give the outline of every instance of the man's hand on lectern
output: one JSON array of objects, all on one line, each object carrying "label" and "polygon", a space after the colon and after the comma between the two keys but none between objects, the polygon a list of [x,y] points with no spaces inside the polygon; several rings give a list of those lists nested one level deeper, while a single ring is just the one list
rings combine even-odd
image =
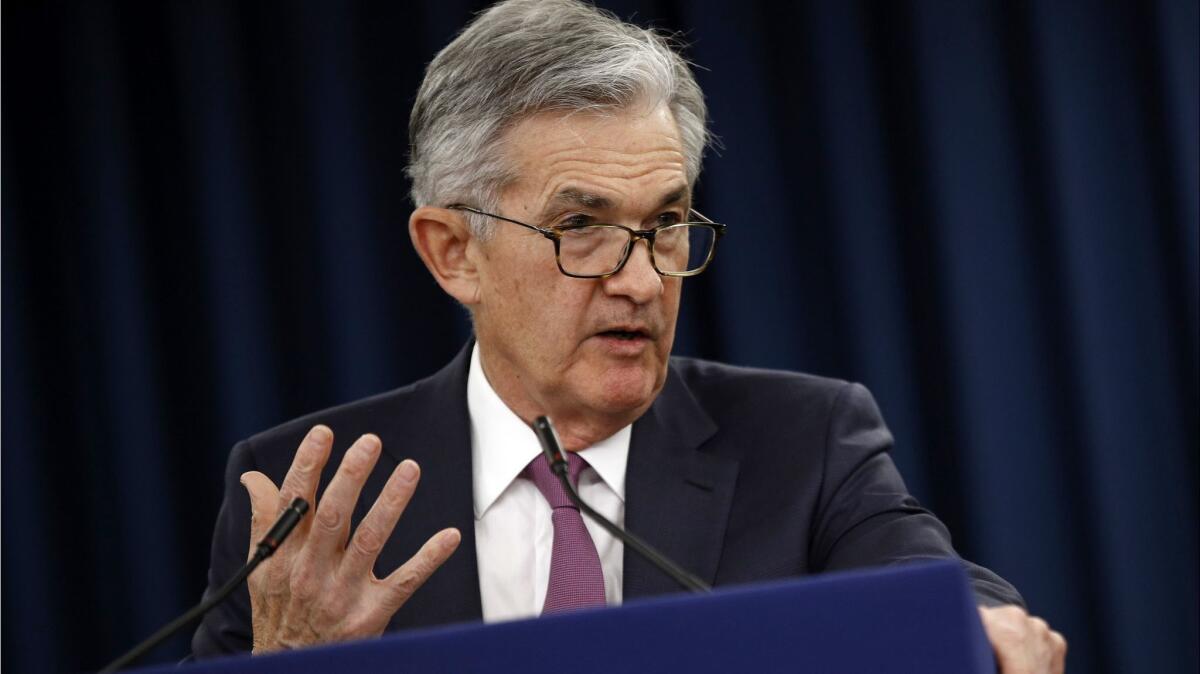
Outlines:
[{"label": "man's hand on lectern", "polygon": [[[409,459],[397,465],[380,496],[350,537],[350,519],[362,487],[381,453],[381,440],[370,433],[359,438],[350,448],[311,516],[303,519],[285,543],[248,579],[255,653],[380,635],[391,617],[456,549],[462,537],[458,529],[446,529],[432,536],[412,558],[384,579],[376,578],[372,570],[377,557],[412,496],[419,480],[419,466]],[[330,455],[334,435],[327,426],[317,425],[306,435],[280,488],[261,472],[249,471],[240,477],[250,496],[252,512],[250,554],[277,516],[297,496],[314,503],[321,473]]]}]

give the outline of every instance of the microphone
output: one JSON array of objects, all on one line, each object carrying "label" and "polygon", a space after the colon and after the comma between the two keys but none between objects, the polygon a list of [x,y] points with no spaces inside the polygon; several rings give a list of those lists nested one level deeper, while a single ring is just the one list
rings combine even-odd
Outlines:
[{"label": "microphone", "polygon": [[711,592],[711,587],[675,563],[633,534],[623,530],[585,503],[568,477],[568,462],[562,449],[555,430],[548,417],[542,416],[535,419],[532,427],[542,447],[543,453],[551,468],[562,484],[568,497],[581,511],[603,527],[607,531],[680,585],[687,590],[698,593]]},{"label": "microphone", "polygon": [[284,511],[258,545],[255,554],[234,576],[213,595],[160,629],[147,639],[102,669],[99,674],[113,672],[128,666],[223,601],[255,570],[260,563],[272,555],[285,540],[310,507],[303,498],[296,498]]}]

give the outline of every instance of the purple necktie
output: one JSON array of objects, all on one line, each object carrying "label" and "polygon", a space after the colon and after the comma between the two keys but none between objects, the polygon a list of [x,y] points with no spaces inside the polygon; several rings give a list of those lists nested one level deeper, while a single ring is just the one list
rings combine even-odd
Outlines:
[{"label": "purple necktie", "polygon": [[[605,587],[602,569],[596,547],[586,528],[578,508],[571,503],[564,488],[542,455],[538,455],[525,470],[522,476],[532,480],[552,508],[553,543],[548,586],[543,607],[543,614],[574,609],[605,605]],[[586,462],[574,452],[566,452],[568,459],[568,476],[574,486]]]}]

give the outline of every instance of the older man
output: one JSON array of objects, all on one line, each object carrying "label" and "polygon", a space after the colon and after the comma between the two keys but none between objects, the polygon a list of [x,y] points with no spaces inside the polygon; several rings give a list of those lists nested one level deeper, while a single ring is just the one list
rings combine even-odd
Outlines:
[{"label": "older man", "polygon": [[[248,589],[209,615],[193,639],[197,656],[251,649],[257,652],[377,635],[387,630],[465,620],[521,617],[675,591],[671,582],[566,504],[544,467],[529,421],[543,414],[552,418],[571,457],[571,473],[585,499],[708,582],[718,585],[955,555],[944,527],[909,496],[887,453],[892,440],[869,394],[861,386],[796,374],[749,370],[670,356],[684,278],[705,270],[725,229],[692,209],[691,197],[707,138],[704,99],[688,67],[663,38],[571,0],[512,0],[482,14],[430,64],[411,117],[412,242],[439,286],[471,312],[476,337],[444,371],[408,387],[297,420],[237,444],[230,458],[225,497],[214,539],[210,589],[223,584],[285,503],[299,495],[318,505],[282,549],[251,578]],[[1062,670],[1065,644],[1045,623],[1026,614],[1013,587],[985,569],[964,562],[982,606],[982,617],[1006,671]],[[335,445],[332,429],[353,442]],[[413,498],[422,471],[428,485]]]}]

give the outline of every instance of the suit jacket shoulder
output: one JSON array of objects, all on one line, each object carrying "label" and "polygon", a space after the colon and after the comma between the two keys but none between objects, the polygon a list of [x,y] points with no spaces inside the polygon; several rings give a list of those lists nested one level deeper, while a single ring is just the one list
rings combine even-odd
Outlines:
[{"label": "suit jacket shoulder", "polygon": [[[700,359],[675,357],[670,364],[682,384],[687,388],[708,414],[722,428],[767,423],[772,431],[777,433],[792,425],[810,430],[812,425],[827,420],[839,396],[844,395],[850,382],[798,372],[738,366]],[[780,410],[788,410],[788,415],[775,414]]]},{"label": "suit jacket shoulder", "polygon": [[[736,465],[736,486],[732,491],[718,563],[711,578],[717,585],[941,558],[959,559],[945,526],[909,493],[889,454],[894,441],[870,392],[860,384],[802,373],[741,367],[690,358],[673,358],[672,376],[659,399],[678,410],[694,405],[713,427],[695,452],[722,459]],[[1023,603],[1019,595],[1007,582],[982,567],[963,561],[981,604]],[[694,419],[701,415],[694,409],[685,415]]]}]

